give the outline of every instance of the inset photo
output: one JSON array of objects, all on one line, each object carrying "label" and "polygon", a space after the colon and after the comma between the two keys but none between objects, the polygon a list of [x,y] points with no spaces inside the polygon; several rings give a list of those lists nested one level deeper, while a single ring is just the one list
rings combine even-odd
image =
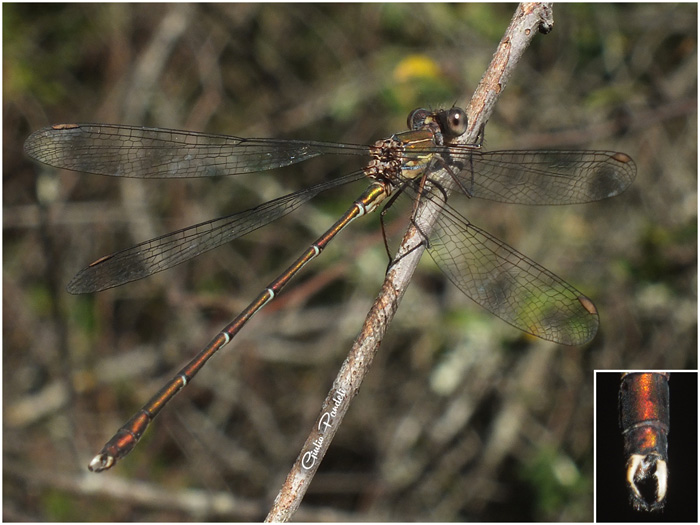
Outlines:
[{"label": "inset photo", "polygon": [[697,468],[698,388],[697,371],[630,371],[595,371],[595,378],[595,520],[599,522],[634,522],[638,521],[683,522],[697,522]]}]

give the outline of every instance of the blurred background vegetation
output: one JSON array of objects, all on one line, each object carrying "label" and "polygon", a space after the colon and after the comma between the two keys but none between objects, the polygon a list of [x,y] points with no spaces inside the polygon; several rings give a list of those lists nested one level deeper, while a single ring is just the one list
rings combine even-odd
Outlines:
[{"label": "blurred background vegetation", "polygon": [[[128,123],[251,136],[367,143],[405,129],[406,114],[417,106],[466,105],[512,15],[514,5],[443,4],[263,5],[3,4],[3,399],[4,519],[26,521],[126,521],[259,520],[264,517],[298,451],[382,281],[387,262],[376,215],[354,223],[281,297],[259,314],[158,418],[134,452],[106,474],[88,474],[85,465],[119,426],[350,204],[364,185],[325,195],[278,223],[184,265],[136,283],[90,296],[68,296],[64,286],[81,267],[101,256],[174,229],[236,211],[357,167],[347,159],[317,160],[269,174],[212,180],[136,181],[61,172],[33,164],[22,154],[22,143],[33,130],[60,121]],[[428,521],[590,521],[593,516],[593,369],[697,369],[697,6],[693,4],[555,5],[553,33],[536,37],[501,97],[486,132],[486,148],[590,148],[623,151],[634,157],[639,171],[635,184],[619,198],[582,206],[529,208],[470,201],[462,208],[467,217],[572,283],[596,302],[601,314],[601,332],[586,348],[566,348],[533,339],[485,312],[457,291],[426,256],[374,364],[296,516],[297,520]]]}]

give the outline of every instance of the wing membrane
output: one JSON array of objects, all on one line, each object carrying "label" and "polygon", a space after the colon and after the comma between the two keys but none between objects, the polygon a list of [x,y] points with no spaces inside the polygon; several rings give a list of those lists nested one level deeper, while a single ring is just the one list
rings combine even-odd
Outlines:
[{"label": "wing membrane", "polygon": [[500,202],[533,205],[551,205],[585,203],[612,197],[624,191],[633,181],[636,175],[636,167],[634,161],[624,153],[605,151],[501,151],[488,152],[451,146],[448,162],[458,170],[455,175],[461,185],[471,196]]},{"label": "wing membrane", "polygon": [[103,175],[140,178],[173,178],[218,176],[257,172],[286,166],[329,153],[359,155],[367,155],[368,148],[362,146],[305,141],[262,139],[249,139],[231,136],[143,127],[99,124],[64,124],[41,129],[33,133],[25,143],[24,149],[29,156],[41,162],[58,168]]},{"label": "wing membrane", "polygon": [[542,266],[468,221],[449,206],[445,206],[437,219],[430,241],[429,253],[449,279],[465,294],[480,305],[506,322],[521,330],[546,340],[568,345],[581,345],[591,340],[597,331],[599,323],[598,314],[591,300],[566,282]]},{"label": "wing membrane", "polygon": [[201,254],[249,233],[289,213],[321,192],[365,177],[363,172],[359,171],[267,202],[257,207],[231,215],[197,224],[150,240],[97,260],[79,272],[68,285],[68,292],[76,294],[94,292],[114,287],[149,276],[189,260]]}]

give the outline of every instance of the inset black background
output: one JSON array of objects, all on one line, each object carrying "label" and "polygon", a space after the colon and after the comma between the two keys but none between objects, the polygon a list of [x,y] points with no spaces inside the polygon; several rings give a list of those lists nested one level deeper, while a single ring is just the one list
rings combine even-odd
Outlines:
[{"label": "inset black background", "polygon": [[697,522],[697,449],[698,445],[697,424],[697,372],[673,372],[669,381],[670,397],[669,464],[669,480],[666,506],[659,512],[635,511],[629,503],[625,478],[625,459],[623,451],[623,440],[618,421],[618,392],[620,381],[620,372],[596,373],[596,495],[596,522]]}]

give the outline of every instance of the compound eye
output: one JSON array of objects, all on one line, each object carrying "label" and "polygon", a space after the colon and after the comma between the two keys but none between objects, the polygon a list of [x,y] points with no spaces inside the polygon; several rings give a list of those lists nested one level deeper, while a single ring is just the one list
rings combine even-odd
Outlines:
[{"label": "compound eye", "polygon": [[407,121],[408,128],[411,130],[416,130],[421,128],[424,124],[427,117],[431,115],[430,111],[423,108],[419,108],[412,111],[409,115]]},{"label": "compound eye", "polygon": [[448,128],[446,131],[449,135],[456,137],[461,135],[467,131],[468,119],[466,113],[460,108],[453,108],[448,111],[446,121]]}]

